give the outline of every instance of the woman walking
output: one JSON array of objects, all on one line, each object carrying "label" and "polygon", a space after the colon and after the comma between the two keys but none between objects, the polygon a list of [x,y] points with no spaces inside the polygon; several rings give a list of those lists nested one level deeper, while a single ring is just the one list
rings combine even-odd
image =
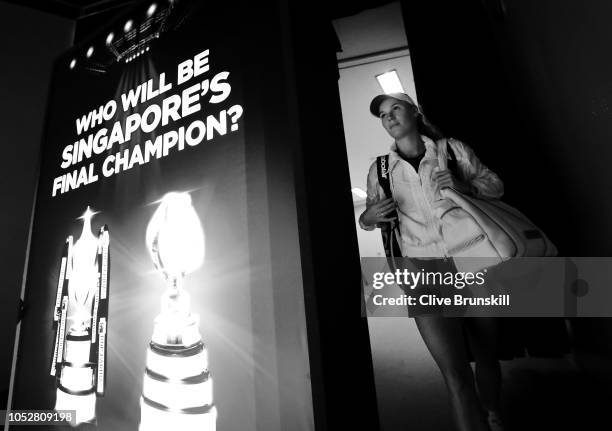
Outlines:
[{"label": "woman walking", "polygon": [[[382,125],[394,141],[389,152],[386,167],[391,193],[388,197],[379,181],[379,166],[374,161],[368,173],[366,210],[360,215],[360,226],[369,231],[388,223],[397,223],[397,238],[403,257],[410,258],[411,264],[428,272],[458,272],[452,257],[460,247],[471,247],[471,255],[487,257],[491,248],[477,223],[441,191],[448,188],[483,199],[498,199],[503,193],[503,184],[497,175],[480,162],[471,148],[457,140],[444,138],[425,118],[419,108],[409,96],[403,93],[378,95],[371,101],[370,112],[381,120]],[[448,390],[454,422],[459,431],[501,431],[500,408],[501,371],[497,357],[497,322],[495,318],[449,318],[441,316],[433,307],[409,307],[409,315],[415,319],[419,332],[442,374]],[[447,167],[447,152],[456,163],[453,173]],[[475,362],[475,376],[470,366],[470,352]],[[467,334],[469,350],[463,334]]]}]

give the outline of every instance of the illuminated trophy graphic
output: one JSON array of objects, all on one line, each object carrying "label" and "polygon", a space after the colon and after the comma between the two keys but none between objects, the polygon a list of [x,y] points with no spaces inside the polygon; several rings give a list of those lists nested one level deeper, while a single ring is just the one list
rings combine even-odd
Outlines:
[{"label": "illuminated trophy graphic", "polygon": [[55,410],[76,410],[76,415],[71,423],[75,426],[84,422],[95,422],[96,397],[105,395],[105,373],[106,339],[108,319],[109,257],[109,231],[106,225],[100,228],[97,238],[91,231],[91,219],[95,213],[88,207],[82,217],[83,225],[81,236],[74,244],[72,235],[67,238],[62,256],[53,319],[53,325],[55,329],[55,341],[50,374],[56,377],[57,387]]},{"label": "illuminated trophy graphic", "polygon": [[190,312],[190,296],[183,287],[185,275],[197,269],[203,263],[205,244],[200,221],[191,203],[191,196],[187,193],[169,193],[163,197],[147,228],[146,242],[156,268],[164,275],[168,287],[161,297],[161,312],[155,320],[152,339],[148,348],[141,403],[141,414],[140,431],[163,430],[173,429],[184,431],[215,431],[217,412],[213,402],[212,379],[208,370],[208,356],[199,331],[199,316]]}]

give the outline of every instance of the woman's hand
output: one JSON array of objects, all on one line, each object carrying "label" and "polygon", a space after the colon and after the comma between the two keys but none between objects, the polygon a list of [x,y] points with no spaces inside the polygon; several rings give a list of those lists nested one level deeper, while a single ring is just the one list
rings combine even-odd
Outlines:
[{"label": "woman's hand", "polygon": [[362,223],[368,226],[372,226],[378,224],[378,223],[389,222],[397,219],[397,216],[391,217],[387,217],[390,213],[396,210],[396,204],[393,198],[386,198],[374,204],[367,208],[361,216]]},{"label": "woman's hand", "polygon": [[446,169],[447,170],[439,170],[433,173],[432,178],[436,184],[439,191],[444,188],[454,188],[457,182],[450,170]]},{"label": "woman's hand", "polygon": [[472,191],[470,186],[456,179],[449,169],[444,170],[440,170],[433,173],[432,178],[435,184],[438,191],[439,191],[445,188],[452,188],[462,193],[470,194]]}]

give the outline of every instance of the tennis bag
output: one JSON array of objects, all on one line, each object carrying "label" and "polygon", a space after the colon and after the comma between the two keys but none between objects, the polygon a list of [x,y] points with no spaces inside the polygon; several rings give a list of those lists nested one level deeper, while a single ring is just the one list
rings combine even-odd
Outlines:
[{"label": "tennis bag", "polygon": [[[515,257],[539,257],[556,256],[558,252],[557,248],[543,232],[521,212],[513,207],[497,199],[482,199],[461,193],[451,188],[445,188],[440,191],[443,196],[452,200],[465,211],[470,214],[479,225],[502,260],[506,260]],[[452,148],[445,139],[438,141],[438,148],[439,160],[446,160],[446,154],[450,155],[451,160],[455,158]],[[441,170],[446,167],[440,166]]]}]

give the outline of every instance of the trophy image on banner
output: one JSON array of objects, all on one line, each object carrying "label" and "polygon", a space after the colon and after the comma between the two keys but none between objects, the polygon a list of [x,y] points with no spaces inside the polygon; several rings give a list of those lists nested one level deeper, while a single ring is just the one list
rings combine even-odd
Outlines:
[{"label": "trophy image on banner", "polygon": [[141,402],[141,412],[140,431],[146,431],[174,429],[184,431],[215,431],[217,412],[213,402],[212,379],[208,370],[208,356],[199,331],[199,316],[190,311],[190,296],[184,287],[186,274],[196,270],[204,260],[205,241],[200,221],[192,205],[190,194],[172,192],[164,196],[148,225],[146,233],[146,243],[157,270],[165,277],[166,289],[161,298],[161,313],[155,318],[152,339],[148,347]]},{"label": "trophy image on banner", "polygon": [[53,324],[55,331],[55,341],[50,374],[56,377],[57,390],[55,410],[75,410],[76,414],[70,424],[74,426],[84,422],[96,422],[96,398],[105,394],[105,373],[106,338],[108,319],[109,259],[109,231],[106,225],[100,228],[97,237],[91,231],[91,220],[94,214],[88,206],[82,217],[83,225],[80,237],[73,244],[73,237],[69,236],[66,241],[61,261],[53,318]]}]

